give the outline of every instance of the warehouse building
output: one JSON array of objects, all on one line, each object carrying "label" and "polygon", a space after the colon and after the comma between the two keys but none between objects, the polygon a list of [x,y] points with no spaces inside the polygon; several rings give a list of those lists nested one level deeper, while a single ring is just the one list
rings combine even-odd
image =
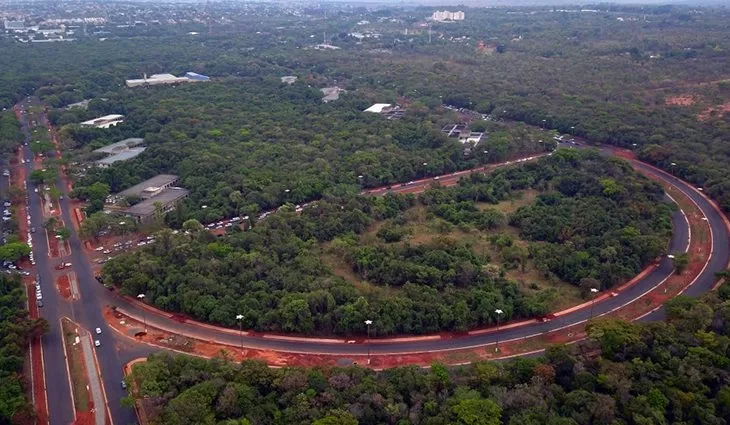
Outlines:
[{"label": "warehouse building", "polygon": [[124,121],[124,115],[115,114],[111,114],[105,116],[90,120],[80,123],[81,126],[87,127],[104,128],[108,128],[116,125]]},{"label": "warehouse building", "polygon": [[[178,182],[179,177],[175,175],[163,174],[151,178],[107,198],[107,204],[105,209],[110,212],[115,212],[129,215],[139,222],[147,222],[154,218],[157,213],[159,204],[161,213],[166,213],[175,209],[181,200],[187,197],[190,192],[186,189],[173,186]],[[125,203],[120,203],[122,200],[131,198],[141,199],[141,201],[128,208]]]},{"label": "warehouse building", "polygon": [[163,190],[174,185],[179,179],[178,175],[161,174],[144,181],[125,190],[115,195],[115,197],[121,199],[129,197],[138,197],[143,199],[147,199],[156,196]]},{"label": "warehouse building", "polygon": [[202,82],[209,81],[210,77],[192,72],[188,72],[182,77],[176,77],[175,75],[167,73],[163,74],[154,74],[149,77],[145,74],[142,79],[134,79],[126,80],[125,82],[128,87],[133,87],[157,85],[174,84],[193,82]]},{"label": "warehouse building", "polygon": [[188,196],[189,192],[187,189],[176,187],[170,187],[162,190],[158,194],[130,207],[123,211],[123,213],[132,217],[139,222],[148,222],[155,218],[158,210],[158,204],[162,214],[169,212],[175,209],[179,203],[181,201]]},{"label": "warehouse building", "polygon": [[142,153],[147,148],[143,146],[139,146],[145,141],[141,138],[130,138],[114,143],[92,151],[95,153],[110,155],[94,163],[100,167],[107,167],[116,162],[132,159]]}]

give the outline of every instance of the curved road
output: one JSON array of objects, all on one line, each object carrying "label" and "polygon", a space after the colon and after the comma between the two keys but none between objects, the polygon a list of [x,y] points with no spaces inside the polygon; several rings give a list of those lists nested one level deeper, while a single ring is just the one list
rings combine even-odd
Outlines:
[{"label": "curved road", "polygon": [[[68,424],[71,418],[69,391],[65,382],[59,382],[60,374],[66,379],[56,320],[62,315],[72,316],[88,329],[102,327],[101,346],[96,349],[103,377],[110,410],[115,423],[123,425],[137,421],[131,410],[121,408],[119,401],[125,394],[120,385],[123,363],[133,358],[158,350],[143,346],[118,351],[110,339],[112,332],[103,319],[101,306],[115,305],[124,313],[136,318],[144,318],[149,326],[236,346],[242,343],[248,348],[307,353],[324,353],[340,355],[364,355],[368,349],[373,354],[402,353],[460,349],[484,345],[516,338],[521,338],[586,321],[592,312],[588,308],[575,311],[550,322],[535,323],[488,333],[473,334],[449,339],[434,338],[416,341],[386,342],[371,341],[368,345],[350,344],[335,340],[273,339],[262,336],[245,335],[242,339],[237,331],[223,331],[175,321],[164,315],[153,314],[141,309],[137,303],[128,301],[106,290],[95,281],[91,265],[83,252],[83,244],[75,230],[69,240],[72,252],[69,258],[77,275],[81,299],[75,303],[68,303],[49,290],[51,270],[46,247],[39,240],[34,247],[39,271],[46,287],[47,300],[43,315],[51,321],[52,331],[44,340],[46,370],[51,389],[48,393],[52,424]],[[715,281],[714,273],[725,268],[730,258],[729,235],[721,216],[705,198],[689,184],[665,173],[651,170],[694,200],[707,218],[713,234],[713,254],[707,266],[685,294],[696,295],[710,290]],[[664,281],[674,271],[669,259],[664,258],[654,271],[631,287],[616,296],[596,301],[592,309],[594,316],[603,314],[631,302]],[[687,223],[679,212],[672,217],[675,229],[670,248],[673,253],[687,249],[688,235]],[[34,226],[41,228],[43,221],[38,198],[31,195],[30,210]],[[398,187],[394,192],[413,191],[433,183],[435,179],[424,179]],[[67,224],[71,223],[71,207],[67,195],[62,202],[63,218]],[[444,176],[439,180],[449,185],[458,176]],[[661,312],[655,312],[644,319],[660,318]],[[645,164],[634,162],[637,169],[649,169]],[[23,152],[28,160],[33,156],[26,147]],[[384,190],[370,190],[375,195]],[[59,188],[66,194],[67,190],[59,184]]]},{"label": "curved road", "polygon": [[[248,348],[299,353],[310,353],[344,355],[366,354],[367,346],[360,344],[347,344],[340,340],[277,339],[265,336],[249,335],[240,336],[236,331],[223,331],[198,326],[193,323],[181,323],[169,317],[143,310],[137,303],[106,293],[105,302],[117,306],[121,312],[135,318],[145,319],[148,325],[178,333],[235,346],[242,344]],[[564,315],[550,322],[529,323],[523,326],[488,333],[474,334],[452,338],[435,338],[424,340],[393,342],[380,342],[373,340],[368,344],[371,354],[400,354],[418,352],[463,349],[538,334],[587,321],[591,314],[591,309],[585,308]],[[690,287],[684,292],[688,295],[696,295],[710,290],[716,280],[715,271],[724,270],[730,258],[729,235],[721,216],[708,200],[686,182],[635,161],[633,166],[644,171],[651,171],[683,192],[695,202],[707,218],[713,235],[713,254],[708,265]],[[674,271],[670,260],[664,256],[656,269],[632,286],[612,297],[596,301],[592,309],[594,316],[604,314],[629,303],[663,282]],[[687,223],[681,213],[677,212],[673,217],[674,230],[669,252],[681,252],[687,250],[688,230]],[[433,180],[424,178],[407,187],[414,189],[420,185],[429,185]],[[661,311],[645,316],[645,320],[660,317]]]}]

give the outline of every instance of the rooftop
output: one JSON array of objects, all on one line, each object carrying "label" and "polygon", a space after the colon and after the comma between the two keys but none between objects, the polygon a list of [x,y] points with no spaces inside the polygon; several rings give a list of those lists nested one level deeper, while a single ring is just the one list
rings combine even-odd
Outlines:
[{"label": "rooftop", "polygon": [[330,101],[333,101],[339,99],[339,95],[341,90],[339,87],[326,87],[328,88],[324,88],[320,89],[324,95],[322,99],[322,101],[326,103]]},{"label": "rooftop", "polygon": [[[169,186],[179,179],[177,175],[161,174],[144,181],[125,190],[118,193],[117,196],[124,197],[135,196],[144,197],[149,188],[154,187],[156,188]],[[156,199],[161,195],[161,194],[154,198]]]},{"label": "rooftop", "polygon": [[382,113],[383,113],[386,108],[390,108],[392,106],[391,104],[383,103],[376,103],[363,111],[363,112]]},{"label": "rooftop", "polygon": [[141,144],[144,142],[144,138],[129,138],[103,147],[95,150],[93,152],[101,153],[105,153],[112,154],[120,152]]},{"label": "rooftop", "polygon": [[145,217],[154,214],[155,210],[155,204],[159,202],[162,206],[163,210],[166,210],[169,206],[186,197],[189,192],[187,189],[176,187],[171,187],[165,189],[156,196],[145,200],[125,210],[124,213],[135,216]]},{"label": "rooftop", "polygon": [[138,147],[134,148],[127,149],[97,161],[96,162],[101,165],[109,165],[114,163],[118,161],[122,161],[127,160],[133,158],[137,156],[147,149],[145,147]]},{"label": "rooftop", "polygon": [[111,125],[114,125],[119,122],[123,122],[124,115],[116,114],[111,114],[83,122],[79,125],[86,126],[92,126],[100,128],[107,128]]}]

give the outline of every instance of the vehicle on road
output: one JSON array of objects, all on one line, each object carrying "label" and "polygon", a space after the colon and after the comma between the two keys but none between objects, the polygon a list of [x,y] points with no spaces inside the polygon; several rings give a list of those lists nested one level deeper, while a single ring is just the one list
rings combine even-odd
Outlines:
[{"label": "vehicle on road", "polygon": [[96,334],[100,334],[102,333],[101,328],[98,327],[96,328],[95,329]]},{"label": "vehicle on road", "polygon": [[127,389],[127,385],[125,381],[121,381],[121,385],[122,389]]},{"label": "vehicle on road", "polygon": [[94,343],[95,346],[98,347],[102,344],[100,342],[99,340],[95,340]]}]

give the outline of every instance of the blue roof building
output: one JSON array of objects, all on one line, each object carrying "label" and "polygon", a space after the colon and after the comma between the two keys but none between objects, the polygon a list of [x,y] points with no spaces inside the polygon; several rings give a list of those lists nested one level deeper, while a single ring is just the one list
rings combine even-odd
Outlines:
[{"label": "blue roof building", "polygon": [[192,72],[188,72],[185,74],[185,78],[196,81],[208,81],[211,79],[207,76]]}]

